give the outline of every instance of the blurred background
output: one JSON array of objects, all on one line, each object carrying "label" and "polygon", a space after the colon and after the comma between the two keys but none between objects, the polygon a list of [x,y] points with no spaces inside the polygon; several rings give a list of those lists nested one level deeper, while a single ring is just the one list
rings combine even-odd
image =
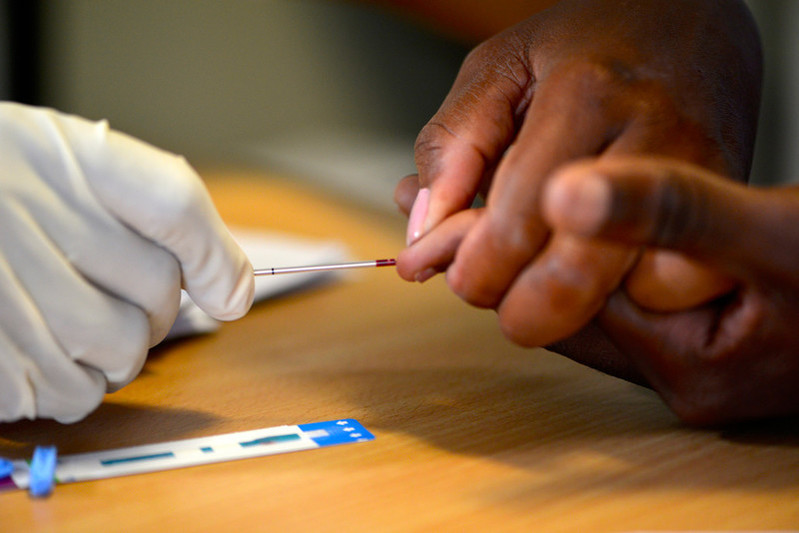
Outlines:
[{"label": "blurred background", "polygon": [[114,127],[159,146],[186,155],[195,166],[226,164],[254,165],[317,182],[381,206],[393,206],[393,188],[398,179],[414,171],[412,146],[416,134],[437,108],[448,89],[468,48],[373,6],[329,0],[82,0],[56,1],[2,0],[6,41],[3,67],[12,77],[3,76],[2,97],[44,105],[94,119],[107,118]]},{"label": "blurred background", "polygon": [[[391,197],[395,181],[414,170],[412,148],[415,135],[440,104],[470,46],[376,7],[355,2],[311,0],[0,0],[0,98],[53,107],[94,119],[107,118],[113,127],[170,150],[184,154],[196,165],[249,165],[309,180],[371,204],[393,209]],[[799,181],[799,58],[799,34],[791,25],[799,19],[799,3],[794,0],[749,0],[760,27],[767,56],[765,92],[753,179],[757,183]]]}]

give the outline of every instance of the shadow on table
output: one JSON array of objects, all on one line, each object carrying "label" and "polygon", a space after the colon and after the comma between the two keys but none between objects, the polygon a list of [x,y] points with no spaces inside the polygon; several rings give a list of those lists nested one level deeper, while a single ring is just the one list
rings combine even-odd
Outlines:
[{"label": "shadow on table", "polygon": [[151,443],[156,435],[156,442],[185,438],[215,423],[217,418],[207,413],[181,409],[143,407],[107,401],[81,422],[66,425],[50,420],[22,421],[0,425],[0,456],[11,458],[29,458],[36,445],[52,444],[57,446],[60,454],[74,453]]},{"label": "shadow on table", "polygon": [[308,380],[315,389],[328,390],[331,397],[346,395],[360,421],[370,430],[406,433],[430,444],[455,453],[481,457],[541,473],[548,482],[529,489],[550,491],[573,490],[577,478],[581,487],[613,484],[636,490],[674,486],[721,487],[730,489],[765,490],[799,484],[799,420],[770,421],[729,428],[722,431],[690,428],[681,424],[653,391],[582,368],[570,368],[571,362],[550,366],[538,373],[486,368],[422,368],[404,371],[369,370],[342,372],[303,373],[298,379]]}]

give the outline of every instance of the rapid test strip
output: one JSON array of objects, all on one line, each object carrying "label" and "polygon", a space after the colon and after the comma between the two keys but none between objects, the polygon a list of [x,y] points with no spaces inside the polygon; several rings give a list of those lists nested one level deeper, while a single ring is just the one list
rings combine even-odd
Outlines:
[{"label": "rapid test strip", "polygon": [[[317,423],[281,426],[226,434],[79,454],[59,456],[55,470],[55,483],[66,483],[93,480],[179,468],[318,448],[342,444],[355,443],[373,440],[374,436],[355,420],[345,419]],[[29,462],[24,460],[12,461],[13,469],[9,475],[0,479],[0,489],[27,489],[29,485]]]}]

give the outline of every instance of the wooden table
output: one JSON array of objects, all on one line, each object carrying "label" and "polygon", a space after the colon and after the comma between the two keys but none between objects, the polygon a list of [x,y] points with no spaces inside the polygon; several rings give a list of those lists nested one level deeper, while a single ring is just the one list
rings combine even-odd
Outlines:
[{"label": "wooden table", "polygon": [[[353,417],[377,436],[370,442],[122,478],[58,486],[50,498],[34,501],[23,491],[0,493],[0,531],[527,531],[578,531],[780,529],[799,528],[799,422],[781,421],[722,431],[700,431],[683,427],[651,392],[579,366],[543,350],[523,350],[503,341],[492,313],[469,308],[450,294],[441,278],[420,285],[403,282],[390,269],[360,271],[356,278],[257,305],[248,316],[212,334],[155,348],[140,378],[108,399],[95,413],[74,426],[45,421],[0,424],[0,456],[28,457],[35,444],[56,443],[60,453],[72,453],[266,427]],[[228,223],[283,230],[306,236],[341,239],[360,258],[392,256],[402,247],[404,220],[399,215],[371,212],[282,180],[233,172],[206,176],[215,201]]]}]

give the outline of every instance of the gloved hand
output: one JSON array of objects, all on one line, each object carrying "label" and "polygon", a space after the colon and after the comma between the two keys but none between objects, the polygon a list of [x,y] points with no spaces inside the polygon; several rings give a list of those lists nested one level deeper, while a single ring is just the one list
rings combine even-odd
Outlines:
[{"label": "gloved hand", "polygon": [[253,277],[249,261],[227,231],[199,177],[183,159],[108,128],[108,124],[12,103],[0,103],[0,422],[39,417],[73,423],[97,408],[105,393],[127,384],[141,371],[148,349],[165,337],[178,312],[181,285],[204,311],[220,320],[233,320],[245,314],[252,303]]}]

